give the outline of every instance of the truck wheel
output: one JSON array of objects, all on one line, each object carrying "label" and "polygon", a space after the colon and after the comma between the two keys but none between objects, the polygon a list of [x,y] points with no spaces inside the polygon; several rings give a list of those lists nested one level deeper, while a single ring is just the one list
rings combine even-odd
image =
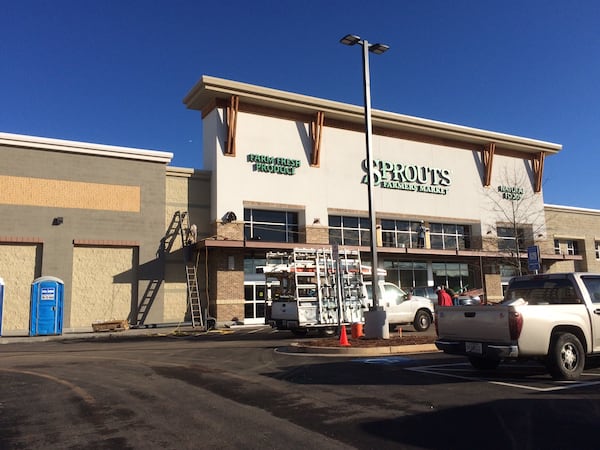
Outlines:
[{"label": "truck wheel", "polygon": [[295,329],[291,329],[292,334],[294,334],[294,336],[301,337],[305,337],[308,333],[308,329],[304,328],[293,328]]},{"label": "truck wheel", "polygon": [[485,358],[483,357],[469,356],[468,359],[473,368],[480,370],[493,370],[497,368],[500,364],[500,360],[498,359]]},{"label": "truck wheel", "polygon": [[553,379],[558,380],[576,380],[580,377],[585,365],[585,353],[582,345],[579,339],[571,333],[564,332],[555,334],[552,339],[546,363],[547,368]]},{"label": "truck wheel", "polygon": [[423,310],[419,310],[416,314],[414,320],[413,325],[416,331],[421,332],[426,331],[430,327],[432,320],[430,314]]},{"label": "truck wheel", "polygon": [[320,337],[330,337],[335,335],[336,333],[336,328],[328,327],[324,328],[320,328],[318,333]]}]

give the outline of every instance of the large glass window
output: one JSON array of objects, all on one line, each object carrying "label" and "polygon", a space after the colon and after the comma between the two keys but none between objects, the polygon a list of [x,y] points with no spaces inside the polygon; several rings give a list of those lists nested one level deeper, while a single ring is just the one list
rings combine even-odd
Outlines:
[{"label": "large glass window", "polygon": [[570,255],[577,255],[579,254],[578,243],[577,241],[569,240],[566,241],[567,250],[567,254]]},{"label": "large glass window", "polygon": [[244,234],[246,240],[259,240],[273,242],[299,242],[298,212],[252,209],[244,209]]},{"label": "large glass window", "polygon": [[430,223],[430,244],[432,249],[467,249],[471,247],[470,238],[470,227],[466,225],[439,223]]},{"label": "large glass window", "polygon": [[497,227],[498,245],[498,249],[501,251],[517,251],[517,248],[523,249],[524,243],[524,230],[520,228],[515,229],[514,227]]},{"label": "large glass window", "polygon": [[389,259],[384,259],[383,266],[387,273],[386,276],[386,281],[394,283],[400,286],[402,289],[407,290],[412,287],[427,286],[427,262],[408,262]]},{"label": "large glass window", "polygon": [[363,246],[370,246],[370,220],[365,217],[330,215],[328,219],[329,227],[329,243],[333,244]]},{"label": "large glass window", "polygon": [[394,247],[398,248],[409,247],[416,247],[417,241],[417,228],[421,221],[397,220],[381,219],[382,241],[382,245],[385,247]]},{"label": "large glass window", "polygon": [[435,286],[444,285],[449,287],[456,292],[474,287],[473,285],[470,285],[470,280],[475,277],[470,277],[468,264],[462,263],[432,263],[432,267],[434,282]]}]

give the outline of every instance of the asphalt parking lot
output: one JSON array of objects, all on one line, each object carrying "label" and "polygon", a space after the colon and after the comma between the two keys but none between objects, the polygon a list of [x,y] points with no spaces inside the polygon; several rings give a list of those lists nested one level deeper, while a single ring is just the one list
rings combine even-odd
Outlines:
[{"label": "asphalt parking lot", "polygon": [[600,422],[600,370],[590,366],[578,383],[555,383],[538,364],[507,364],[492,373],[475,372],[464,359],[435,352],[408,353],[382,356],[344,356],[289,353],[285,351],[295,337],[260,327],[205,333],[167,333],[165,329],[143,335],[61,340],[0,345],[0,448],[63,448],[126,449],[215,447],[220,448],[272,448],[305,449],[307,445],[323,448],[434,449],[534,449],[597,448],[596,424]]}]

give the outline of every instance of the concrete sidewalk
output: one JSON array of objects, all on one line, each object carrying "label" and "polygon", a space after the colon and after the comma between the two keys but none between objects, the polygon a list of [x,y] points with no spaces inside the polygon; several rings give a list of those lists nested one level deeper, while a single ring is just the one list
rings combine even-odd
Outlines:
[{"label": "concrete sidewalk", "polygon": [[56,342],[74,340],[117,340],[154,337],[171,335],[176,337],[190,335],[203,334],[208,333],[199,328],[195,328],[190,325],[174,325],[172,326],[163,326],[136,328],[132,328],[116,331],[65,332],[60,335],[26,336],[0,336],[0,344],[52,342]]},{"label": "concrete sidewalk", "polygon": [[[250,326],[243,326],[222,327],[208,331],[187,324],[183,325],[174,325],[124,329],[119,331],[83,332],[66,332],[60,335],[28,336],[0,336],[0,344],[29,343],[75,341],[119,341],[133,339],[140,339],[156,337],[185,337],[201,335],[209,333],[226,333],[237,329],[254,328]],[[350,347],[341,346],[337,347],[312,345],[304,344],[301,340],[282,347],[278,351],[293,354],[302,354],[338,356],[379,356],[416,353],[439,352],[434,344],[384,345],[373,347]]]}]

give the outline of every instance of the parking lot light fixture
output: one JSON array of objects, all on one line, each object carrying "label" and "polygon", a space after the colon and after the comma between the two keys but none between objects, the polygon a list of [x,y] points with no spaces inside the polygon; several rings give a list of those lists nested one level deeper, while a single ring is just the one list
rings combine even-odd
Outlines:
[{"label": "parking lot light fixture", "polygon": [[372,262],[372,279],[373,287],[372,291],[373,309],[379,309],[379,293],[377,288],[379,279],[378,270],[376,216],[374,206],[374,191],[373,181],[374,177],[373,168],[372,143],[372,131],[371,108],[369,57],[369,50],[375,54],[381,54],[390,49],[388,45],[379,43],[370,45],[368,41],[363,39],[356,35],[349,34],[340,39],[341,44],[353,46],[359,43],[362,47],[364,101],[365,119],[366,150],[368,179],[368,205],[370,224],[370,246]]}]

